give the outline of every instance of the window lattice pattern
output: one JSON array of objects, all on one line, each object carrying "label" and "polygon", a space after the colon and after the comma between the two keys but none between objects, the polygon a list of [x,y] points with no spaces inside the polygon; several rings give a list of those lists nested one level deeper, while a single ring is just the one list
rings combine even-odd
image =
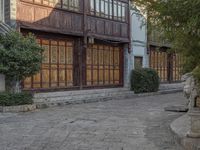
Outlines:
[{"label": "window lattice pattern", "polygon": [[79,5],[79,0],[23,0],[21,1],[26,1],[31,2],[37,4],[48,5],[46,6],[61,8],[73,11],[79,11],[80,5],[79,7],[80,3]]},{"label": "window lattice pattern", "polygon": [[90,8],[91,14],[98,16],[100,16],[106,18],[122,21],[126,21],[126,8],[128,7],[127,4],[119,1],[113,0],[90,0]]}]

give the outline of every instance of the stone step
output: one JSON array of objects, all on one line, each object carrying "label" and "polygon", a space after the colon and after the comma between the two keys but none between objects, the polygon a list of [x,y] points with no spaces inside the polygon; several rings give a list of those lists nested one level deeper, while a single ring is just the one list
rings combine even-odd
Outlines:
[{"label": "stone step", "polygon": [[125,88],[113,88],[111,89],[105,89],[85,90],[69,91],[56,92],[40,93],[35,94],[35,98],[39,98],[60,97],[72,96],[79,95],[86,95],[101,94],[101,93],[104,94],[112,93],[116,92],[114,93],[125,92],[132,92],[129,89]]},{"label": "stone step", "polygon": [[34,101],[39,108],[44,107],[49,107],[53,106],[71,104],[84,103],[93,102],[104,101],[114,99],[130,98],[134,96],[135,96],[134,92],[124,88],[116,88],[114,89],[105,89],[91,90],[75,91],[57,92],[45,93],[41,93],[35,94]]},{"label": "stone step", "polygon": [[160,90],[159,92],[149,93],[136,94],[132,91],[126,88],[113,88],[111,89],[97,89],[93,90],[93,89],[88,90],[72,91],[53,92],[45,93],[39,93],[35,94],[34,99],[34,101],[37,106],[37,108],[43,108],[55,106],[59,106],[71,104],[77,104],[84,103],[97,102],[111,100],[125,99],[132,98],[148,96],[156,95],[161,94],[167,94],[172,93],[179,92],[182,90],[180,89],[170,89],[166,88],[165,90]]},{"label": "stone step", "polygon": [[160,84],[159,90],[168,90],[177,89],[181,89],[179,90],[183,89],[184,84],[182,83],[173,83],[169,84]]}]

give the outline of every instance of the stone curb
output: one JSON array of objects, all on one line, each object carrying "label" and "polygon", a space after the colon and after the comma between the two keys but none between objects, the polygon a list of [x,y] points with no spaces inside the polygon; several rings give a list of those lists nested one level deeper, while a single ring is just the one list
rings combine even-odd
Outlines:
[{"label": "stone curb", "polygon": [[189,117],[188,114],[186,114],[182,116],[173,121],[170,125],[170,129],[174,136],[174,138],[177,144],[179,144],[183,150],[200,150],[200,139],[198,138],[189,138],[186,136],[188,131],[189,131],[190,127],[190,121],[188,121]]},{"label": "stone curb", "polygon": [[23,112],[34,111],[36,108],[36,104],[31,104],[33,105],[26,105],[12,106],[0,106],[0,112],[5,113],[9,112],[14,113]]},{"label": "stone curb", "polygon": [[63,101],[54,102],[46,103],[45,102],[39,103],[34,103],[36,104],[36,108],[41,109],[50,107],[61,106],[69,105],[74,104],[80,104],[89,103],[102,102],[112,100],[129,99],[133,98],[144,97],[158,95],[170,94],[175,93],[181,92],[184,90],[180,89],[172,89],[170,90],[161,90],[157,92],[150,93],[134,94],[134,93],[130,95],[116,96],[118,97],[113,96],[107,97],[109,96],[105,97],[99,97],[94,99],[94,98],[82,100]]}]

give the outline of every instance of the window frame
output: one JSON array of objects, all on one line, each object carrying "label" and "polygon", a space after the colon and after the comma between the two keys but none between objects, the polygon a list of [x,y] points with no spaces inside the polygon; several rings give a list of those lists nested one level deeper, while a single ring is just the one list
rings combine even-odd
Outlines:
[{"label": "window frame", "polygon": [[[56,8],[57,8],[70,11],[79,12],[80,12],[81,9],[80,4],[80,0],[21,0],[21,1],[26,2],[27,2],[40,5]],[[71,3],[69,2],[71,1]]]},{"label": "window frame", "polygon": [[[128,4],[122,1],[114,0],[90,0],[90,14],[93,15],[100,17],[101,17],[114,20],[124,22],[128,22],[127,17],[128,19],[127,14],[128,16],[127,12]],[[120,8],[120,13],[119,11]]]}]

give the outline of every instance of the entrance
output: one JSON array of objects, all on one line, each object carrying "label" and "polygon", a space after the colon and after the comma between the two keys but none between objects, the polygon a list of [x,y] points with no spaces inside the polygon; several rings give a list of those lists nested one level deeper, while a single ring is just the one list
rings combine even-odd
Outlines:
[{"label": "entrance", "polygon": [[86,75],[87,73],[86,80],[87,86],[94,86],[105,85],[103,86],[110,85],[122,85],[122,61],[121,59],[123,55],[122,54],[122,49],[120,49],[120,47],[109,46],[107,45],[101,45],[95,44],[89,46],[86,53],[86,62],[87,68]]}]

